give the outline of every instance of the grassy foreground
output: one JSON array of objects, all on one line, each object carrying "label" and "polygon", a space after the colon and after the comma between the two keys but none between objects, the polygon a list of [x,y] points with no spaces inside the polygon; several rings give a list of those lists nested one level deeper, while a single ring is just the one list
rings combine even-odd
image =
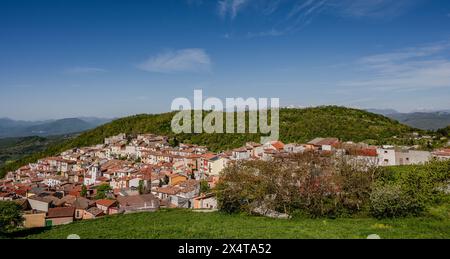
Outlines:
[{"label": "grassy foreground", "polygon": [[167,238],[188,239],[192,238],[207,239],[215,238],[272,239],[291,238],[295,239],[324,238],[328,239],[343,238],[357,239],[366,237],[371,234],[377,234],[384,238],[399,238],[403,239],[424,238],[450,238],[450,214],[443,217],[430,216],[419,218],[414,218],[379,220],[370,218],[342,219],[300,219],[282,220],[240,215],[228,215],[217,212],[209,213],[202,213],[176,209],[174,210],[163,210],[153,213],[144,213],[112,216],[94,220],[77,222],[69,225],[53,227],[52,229],[41,229],[15,232],[15,237],[22,237],[36,239],[46,238],[55,239],[64,239],[70,234],[78,234],[82,239],[101,238],[113,239],[122,238]]}]

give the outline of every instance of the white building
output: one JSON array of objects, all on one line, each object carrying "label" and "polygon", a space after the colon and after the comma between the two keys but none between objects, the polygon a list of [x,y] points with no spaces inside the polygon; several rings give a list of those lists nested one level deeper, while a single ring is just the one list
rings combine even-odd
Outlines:
[{"label": "white building", "polygon": [[427,151],[421,151],[405,149],[400,149],[388,146],[377,149],[377,154],[380,166],[386,166],[409,165],[413,165],[422,164],[428,162],[432,158],[432,154]]},{"label": "white building", "polygon": [[426,151],[408,150],[399,150],[401,151],[396,151],[396,165],[412,165],[423,164],[427,162],[431,159],[432,156],[430,152]]},{"label": "white building", "polygon": [[395,149],[388,147],[384,147],[382,148],[378,148],[377,151],[378,161],[380,166],[395,166],[396,164],[396,158]]}]

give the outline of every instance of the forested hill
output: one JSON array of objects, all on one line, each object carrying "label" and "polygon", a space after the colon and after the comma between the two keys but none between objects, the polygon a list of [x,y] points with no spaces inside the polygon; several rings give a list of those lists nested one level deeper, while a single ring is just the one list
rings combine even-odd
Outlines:
[{"label": "forested hill", "polygon": [[[281,109],[280,114],[280,139],[284,142],[306,142],[316,137],[336,137],[346,141],[364,141],[375,144],[387,142],[394,136],[398,136],[412,131],[413,129],[389,118],[361,110],[332,106],[301,109]],[[177,141],[181,142],[198,144],[208,146],[213,152],[238,147],[249,141],[259,142],[261,134],[183,134],[175,135],[171,130],[171,122],[174,112],[155,115],[138,115],[119,119],[83,133],[78,137],[50,147],[44,151],[33,155],[23,160],[8,165],[7,169],[11,170],[18,166],[34,161],[38,158],[55,154],[74,147],[82,147],[102,143],[104,138],[121,133],[133,134],[144,133],[152,133],[176,137]]]}]

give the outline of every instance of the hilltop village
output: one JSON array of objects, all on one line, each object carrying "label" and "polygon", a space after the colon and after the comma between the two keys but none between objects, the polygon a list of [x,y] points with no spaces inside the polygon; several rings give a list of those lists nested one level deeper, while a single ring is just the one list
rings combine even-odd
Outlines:
[{"label": "hilltop village", "polygon": [[433,159],[450,159],[450,149],[437,150],[433,152],[416,150],[412,147],[372,146],[362,143],[342,142],[335,138],[316,138],[305,144],[287,144],[277,141],[262,144],[250,142],[239,148],[219,153],[210,152],[207,147],[182,143],[169,145],[169,137],[146,134],[131,136],[123,134],[104,139],[104,144],[67,150],[57,156],[44,158],[8,173],[4,179],[0,181],[0,200],[10,200],[19,203],[22,207],[25,219],[24,226],[30,228],[66,224],[78,220],[86,220],[114,214],[157,210],[161,208],[186,208],[202,210],[217,210],[217,202],[212,190],[219,180],[221,171],[230,163],[241,160],[262,160],[269,161],[275,158],[308,151],[347,156],[352,159],[379,166],[387,166],[421,164]]}]

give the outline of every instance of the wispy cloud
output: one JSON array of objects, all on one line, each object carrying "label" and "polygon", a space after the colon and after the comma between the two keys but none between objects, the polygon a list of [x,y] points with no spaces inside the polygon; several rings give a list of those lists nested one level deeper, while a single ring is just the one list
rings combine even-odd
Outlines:
[{"label": "wispy cloud", "polygon": [[280,31],[275,29],[271,29],[271,30],[254,33],[252,32],[247,33],[247,37],[250,38],[266,37],[271,36],[280,36],[285,34],[285,31]]},{"label": "wispy cloud", "polygon": [[450,87],[450,60],[445,54],[450,48],[450,42],[441,42],[424,46],[409,48],[403,50],[364,57],[357,61],[355,65],[360,66],[360,72],[369,74],[368,78],[363,80],[351,80],[339,83],[340,86],[378,90],[414,91],[428,89],[444,87]]},{"label": "wispy cloud", "polygon": [[373,18],[390,19],[401,15],[408,11],[412,7],[419,3],[421,1],[413,0],[377,0],[359,1],[355,1],[347,0],[347,4],[343,10],[343,14],[353,17],[366,17]]},{"label": "wispy cloud", "polygon": [[64,70],[65,75],[66,74],[76,75],[81,74],[88,74],[101,73],[105,73],[109,71],[107,70],[102,68],[92,67],[74,67]]},{"label": "wispy cloud", "polygon": [[201,49],[180,49],[182,50],[170,51],[166,51],[155,56],[150,58],[144,62],[138,65],[139,69],[150,72],[163,73],[188,72],[207,72],[211,70],[211,60],[205,50]]},{"label": "wispy cloud", "polygon": [[277,15],[274,19],[274,23],[271,29],[262,32],[250,33],[253,37],[262,36],[279,36],[285,34],[294,32],[310,24],[319,14],[324,14],[348,18],[389,19],[400,15],[409,10],[409,7],[415,4],[418,0],[366,0],[362,1],[358,0],[219,0],[217,3],[220,16],[225,18],[229,17],[232,21],[237,17],[238,13],[243,13],[250,8],[260,15],[262,19],[266,19],[266,16]]},{"label": "wispy cloud", "polygon": [[252,0],[220,0],[218,3],[219,15],[222,17],[229,17],[233,20],[237,15],[240,10],[245,7],[246,4]]}]

